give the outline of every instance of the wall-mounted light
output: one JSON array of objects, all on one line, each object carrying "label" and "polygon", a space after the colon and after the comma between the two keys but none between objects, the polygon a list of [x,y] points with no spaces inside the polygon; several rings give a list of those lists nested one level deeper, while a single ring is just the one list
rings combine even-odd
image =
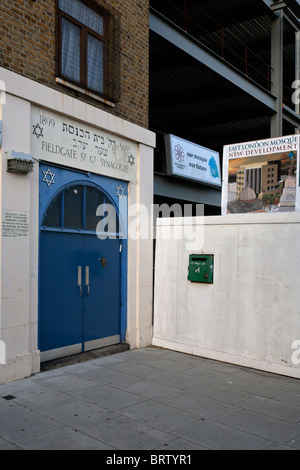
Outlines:
[{"label": "wall-mounted light", "polygon": [[7,156],[7,172],[25,175],[33,171],[33,166],[34,162],[31,156],[27,154],[19,152],[13,151],[9,151],[11,152],[6,152]]}]

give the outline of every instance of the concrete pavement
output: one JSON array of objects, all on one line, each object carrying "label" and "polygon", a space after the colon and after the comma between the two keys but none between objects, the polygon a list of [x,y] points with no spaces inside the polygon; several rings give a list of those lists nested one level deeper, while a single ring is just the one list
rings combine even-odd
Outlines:
[{"label": "concrete pavement", "polygon": [[248,449],[293,450],[300,449],[300,380],[268,373],[158,348],[146,348],[138,350],[126,351],[44,371],[32,377],[0,386],[0,450],[21,449],[30,450],[105,450],[109,452],[120,450],[149,450],[163,452],[186,451],[210,449]]}]

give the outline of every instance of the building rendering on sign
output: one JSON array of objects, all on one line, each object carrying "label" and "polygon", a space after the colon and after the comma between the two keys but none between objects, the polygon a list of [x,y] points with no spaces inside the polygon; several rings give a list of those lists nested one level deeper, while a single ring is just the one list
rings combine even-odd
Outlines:
[{"label": "building rendering on sign", "polygon": [[300,136],[296,134],[292,136],[285,136],[275,139],[267,139],[224,146],[223,159],[224,166],[223,183],[223,213],[268,212],[272,211],[281,212],[290,212],[299,211],[299,178],[298,173]]},{"label": "building rendering on sign", "polygon": [[280,176],[280,162],[264,162],[258,167],[257,164],[249,165],[242,165],[237,171],[237,189],[236,193],[238,199],[241,192],[247,187],[251,188],[255,192],[257,197],[263,191],[270,191],[274,192],[279,183]]},{"label": "building rendering on sign", "polygon": [[153,192],[153,150],[155,146],[155,133],[148,131],[148,3],[132,1],[113,1],[49,0],[41,2],[11,2],[4,0],[0,7],[2,44],[0,58],[1,101],[0,112],[1,134],[1,256],[0,342],[1,348],[0,383],[27,376],[40,370],[41,362],[105,346],[126,343],[135,348],[152,344],[152,309],[153,241],[127,236],[129,208],[140,203],[150,210]]}]

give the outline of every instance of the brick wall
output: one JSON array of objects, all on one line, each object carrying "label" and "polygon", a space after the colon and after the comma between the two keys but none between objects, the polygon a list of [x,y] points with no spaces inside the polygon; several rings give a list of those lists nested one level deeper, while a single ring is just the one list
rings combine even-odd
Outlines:
[{"label": "brick wall", "polygon": [[149,18],[149,0],[97,0],[99,4],[120,18],[120,99],[115,108],[106,105],[55,82],[57,62],[55,37],[56,29],[56,0],[1,0],[0,5],[1,26],[0,31],[0,66],[56,89],[137,124],[143,127],[148,127],[148,80],[149,32],[148,24]]}]

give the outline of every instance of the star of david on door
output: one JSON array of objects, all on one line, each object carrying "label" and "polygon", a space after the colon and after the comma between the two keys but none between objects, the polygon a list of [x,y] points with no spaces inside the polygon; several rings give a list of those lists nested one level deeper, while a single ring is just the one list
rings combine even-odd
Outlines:
[{"label": "star of david on door", "polygon": [[124,195],[125,193],[124,192],[125,190],[121,185],[116,188],[117,190],[116,195],[121,199]]},{"label": "star of david on door", "polygon": [[52,170],[48,169],[47,171],[43,171],[44,175],[43,182],[45,182],[48,186],[48,188],[51,184],[55,184],[54,178],[55,174],[50,171]]}]

